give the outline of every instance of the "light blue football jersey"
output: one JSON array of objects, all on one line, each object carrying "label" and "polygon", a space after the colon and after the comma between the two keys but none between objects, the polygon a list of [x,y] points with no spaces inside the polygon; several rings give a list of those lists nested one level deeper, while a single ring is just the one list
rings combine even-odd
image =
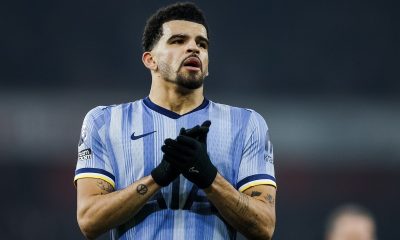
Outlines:
[{"label": "light blue football jersey", "polygon": [[[201,105],[187,114],[180,115],[156,105],[148,98],[125,104],[93,108],[86,116],[84,120],[78,150],[78,157],[74,181],[81,178],[99,178],[108,182],[117,190],[123,189],[134,182],[150,174],[152,170],[161,162],[163,154],[161,148],[166,138],[176,138],[181,128],[191,128],[202,123],[206,120],[210,120],[211,124],[207,139],[207,150],[211,160],[222,176],[241,192],[252,186],[263,184],[276,186],[273,161],[273,149],[265,120],[255,111],[216,103],[205,99]],[[181,175],[168,186],[163,188],[147,202],[141,210],[126,223],[110,231],[111,239],[139,239],[143,240],[166,239],[185,239],[198,240],[203,239],[236,239],[236,230],[230,227],[206,197],[205,193]]]}]

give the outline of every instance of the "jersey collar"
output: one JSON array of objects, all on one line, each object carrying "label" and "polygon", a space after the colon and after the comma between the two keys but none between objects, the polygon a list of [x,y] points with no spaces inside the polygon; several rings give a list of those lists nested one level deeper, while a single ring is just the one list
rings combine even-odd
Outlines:
[{"label": "jersey collar", "polygon": [[188,114],[201,110],[208,106],[209,102],[209,100],[205,98],[204,99],[202,103],[197,107],[191,111],[182,115],[181,115],[169,110],[157,105],[151,101],[149,97],[147,97],[143,99],[143,103],[149,108],[161,114],[171,118],[173,119],[177,119]]}]

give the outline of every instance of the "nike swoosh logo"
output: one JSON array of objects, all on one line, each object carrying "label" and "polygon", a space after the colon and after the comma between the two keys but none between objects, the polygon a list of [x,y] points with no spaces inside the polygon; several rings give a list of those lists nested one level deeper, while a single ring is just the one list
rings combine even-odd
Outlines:
[{"label": "nike swoosh logo", "polygon": [[154,131],[140,135],[135,136],[135,132],[133,132],[132,136],[131,134],[131,139],[134,140],[136,140],[151,134],[155,133],[157,131]]}]

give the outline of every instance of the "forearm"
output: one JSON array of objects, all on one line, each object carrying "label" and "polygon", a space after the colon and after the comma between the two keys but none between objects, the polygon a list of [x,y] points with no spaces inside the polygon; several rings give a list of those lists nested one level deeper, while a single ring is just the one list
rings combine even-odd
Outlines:
[{"label": "forearm", "polygon": [[104,194],[90,196],[83,202],[78,202],[78,222],[83,232],[87,238],[94,238],[106,231],[127,221],[139,211],[143,206],[160,188],[154,181],[151,176],[147,176],[130,185],[126,188],[121,190]]},{"label": "forearm", "polygon": [[221,175],[218,174],[211,186],[204,190],[207,195],[208,199],[212,202],[219,212],[228,223],[248,238],[253,239],[271,239],[275,226],[275,213],[274,206],[268,206],[267,202],[258,200],[243,193],[238,192],[229,182],[224,179]]}]

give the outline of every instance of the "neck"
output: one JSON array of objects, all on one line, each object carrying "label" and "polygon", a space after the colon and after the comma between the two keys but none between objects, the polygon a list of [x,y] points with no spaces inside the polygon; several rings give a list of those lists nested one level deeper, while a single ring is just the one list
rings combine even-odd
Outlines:
[{"label": "neck", "polygon": [[149,98],[157,105],[174,112],[180,115],[182,115],[191,111],[197,107],[202,103],[204,99],[203,92],[203,87],[194,90],[184,89],[180,87],[175,84],[161,79],[157,80],[153,79],[150,91]]}]

